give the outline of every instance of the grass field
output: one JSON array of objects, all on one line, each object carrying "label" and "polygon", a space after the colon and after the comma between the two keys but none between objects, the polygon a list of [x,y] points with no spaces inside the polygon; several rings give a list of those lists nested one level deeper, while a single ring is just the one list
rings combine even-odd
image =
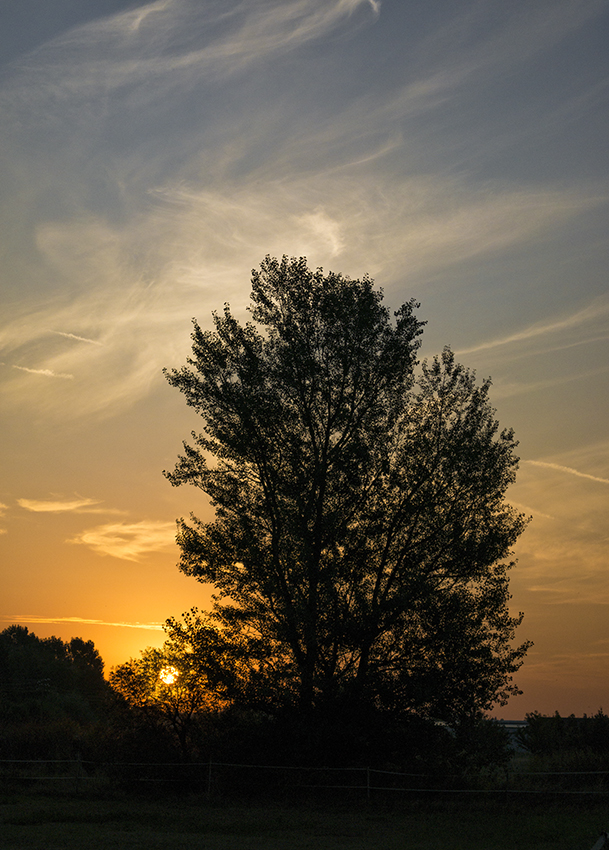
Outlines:
[{"label": "grass field", "polygon": [[465,798],[413,800],[373,800],[357,804],[309,802],[296,805],[249,803],[240,805],[207,801],[200,796],[153,799],[117,793],[15,792],[0,794],[0,849],[7,850],[215,850],[333,850],[346,847],[355,850],[551,850],[590,850],[602,830],[609,828],[609,800],[566,802],[524,798],[496,799]]}]

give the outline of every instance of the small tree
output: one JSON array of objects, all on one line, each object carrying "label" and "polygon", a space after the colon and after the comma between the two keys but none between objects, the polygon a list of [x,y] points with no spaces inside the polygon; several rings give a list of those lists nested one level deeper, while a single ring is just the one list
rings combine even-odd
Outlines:
[{"label": "small tree", "polygon": [[162,648],[148,648],[142,651],[139,658],[130,660],[112,670],[109,677],[110,685],[145,722],[156,727],[162,726],[171,732],[178,744],[183,758],[188,761],[192,753],[194,734],[204,719],[230,704],[239,688],[241,663],[237,644],[232,642],[195,609],[183,615],[183,622],[172,618],[166,621],[164,628],[168,636]]},{"label": "small tree", "polygon": [[366,702],[446,717],[476,713],[518,691],[511,681],[529,645],[510,646],[522,616],[510,617],[506,558],[527,521],[503,500],[517,468],[513,431],[500,431],[488,398],[490,380],[479,385],[448,349],[415,373],[422,324],[415,316],[416,303],[402,304],[393,321],[368,276],[359,281],[308,269],[305,259],[265,259],[252,278],[251,321],[242,326],[225,306],[223,315],[214,314],[214,330],[204,331],[194,322],[193,355],[186,367],[166,374],[204,420],[204,433],[195,435],[169,478],[173,485],[194,484],[210,496],[217,513],[214,522],[179,521],[180,569],[217,589],[215,615],[224,626],[239,629],[253,640],[252,656],[257,670],[264,664],[284,698],[305,708],[343,701],[350,705]]}]

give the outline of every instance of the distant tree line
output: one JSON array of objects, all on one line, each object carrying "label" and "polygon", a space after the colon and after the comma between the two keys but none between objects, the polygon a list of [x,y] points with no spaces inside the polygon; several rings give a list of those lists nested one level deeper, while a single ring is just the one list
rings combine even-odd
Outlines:
[{"label": "distant tree line", "polygon": [[586,751],[606,757],[609,753],[609,717],[600,709],[596,714],[589,716],[585,714],[581,718],[574,715],[563,717],[557,711],[552,715],[543,715],[537,711],[526,715],[527,725],[517,731],[518,742],[528,752],[536,756],[543,756]]},{"label": "distant tree line", "polygon": [[56,637],[40,638],[21,625],[12,625],[0,632],[0,758],[69,758],[73,756],[86,733],[102,722],[114,695],[103,675],[103,662],[92,641],[85,641],[77,637],[65,642]]}]

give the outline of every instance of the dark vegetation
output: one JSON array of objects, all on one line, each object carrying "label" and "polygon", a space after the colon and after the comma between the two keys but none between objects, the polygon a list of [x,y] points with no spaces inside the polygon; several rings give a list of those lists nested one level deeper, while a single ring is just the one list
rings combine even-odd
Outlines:
[{"label": "dark vegetation", "polygon": [[[380,713],[363,718],[328,718],[313,725],[295,712],[272,716],[244,705],[203,703],[190,715],[186,750],[169,701],[155,706],[149,691],[143,705],[136,705],[102,679],[102,661],[91,642],[41,639],[18,625],[0,632],[0,847],[12,850],[79,850],[84,846],[184,850],[200,842],[210,850],[241,846],[259,850],[279,846],[287,848],[379,847],[416,849],[443,845],[471,850],[590,848],[609,819],[606,776],[590,777],[537,775],[536,770],[605,769],[609,760],[609,719],[601,712],[589,718],[531,715],[520,737],[530,754],[513,754],[499,725],[481,722],[452,731],[421,718],[406,719]],[[277,771],[225,767],[214,763],[225,761],[239,764],[369,766],[424,775],[412,778],[375,773],[370,794],[365,791],[365,771]],[[143,667],[181,661],[171,637],[163,649],[142,652]],[[536,790],[535,795],[505,794],[506,777],[515,791]],[[556,791],[582,791],[599,792],[556,797]],[[323,787],[350,783],[352,789]],[[33,765],[11,760],[37,760]],[[205,761],[211,758],[213,778]],[[137,659],[128,664],[137,671]]]},{"label": "dark vegetation", "polygon": [[518,730],[517,736],[519,744],[528,752],[540,758],[577,751],[595,753],[606,757],[609,753],[609,717],[600,709],[595,715],[579,717],[572,716],[562,717],[557,711],[554,715],[546,716],[534,711],[526,716],[527,725]]},{"label": "dark vegetation", "polygon": [[517,737],[520,745],[529,755],[526,765],[529,772],[539,776],[547,775],[546,787],[565,788],[592,787],[596,784],[597,789],[607,791],[609,783],[605,771],[609,770],[609,717],[600,709],[595,715],[579,717],[572,716],[562,717],[557,711],[554,715],[544,716],[537,712],[526,715],[527,725],[519,731]]},{"label": "dark vegetation", "polygon": [[103,675],[103,662],[92,642],[74,638],[67,643],[55,637],[40,639],[23,626],[13,625],[0,632],[0,759],[72,759],[94,730],[97,736],[106,712],[114,700],[112,692]]},{"label": "dark vegetation", "polygon": [[[297,714],[271,716],[243,706],[203,706],[190,716],[186,750],[170,713],[129,703],[118,691],[110,691],[101,677],[97,653],[89,646],[84,672],[67,648],[83,643],[40,640],[18,626],[0,633],[0,680],[13,686],[1,690],[0,775],[0,850],[80,850],[85,846],[131,850],[182,850],[201,845],[211,850],[284,848],[330,850],[338,847],[413,850],[445,846],[465,850],[589,850],[609,821],[607,777],[560,777],[539,776],[532,771],[576,765],[578,770],[606,767],[609,760],[608,722],[603,713],[583,719],[531,716],[522,737],[532,752],[528,755],[509,752],[502,727],[484,722],[454,732],[420,718],[368,717],[365,723],[329,717],[313,726]],[[372,774],[373,789],[366,793],[366,771],[274,771],[216,765],[224,760],[239,764],[277,764],[376,765],[392,772],[409,770],[424,776],[406,777],[385,773]],[[6,761],[12,759],[69,759],[67,763],[23,765]],[[212,757],[213,777],[200,761]],[[41,689],[31,673],[50,681]]]},{"label": "dark vegetation", "polygon": [[[110,684],[103,678],[103,663],[92,643],[75,638],[66,643],[57,638],[40,639],[22,626],[11,626],[0,633],[0,774],[26,777],[34,773],[77,775],[125,781],[128,786],[153,779],[210,792],[266,793],[297,782],[272,767],[302,768],[308,784],[321,785],[331,782],[320,769],[366,768],[393,773],[400,778],[375,779],[373,785],[392,783],[408,789],[505,789],[506,777],[518,787],[545,790],[606,789],[609,764],[609,718],[602,712],[582,718],[530,714],[518,735],[519,750],[516,754],[505,729],[498,723],[480,718],[451,727],[421,717],[374,709],[304,714],[297,711],[269,712],[226,695],[209,697],[210,682],[201,666],[188,681],[184,676],[167,685],[157,675],[169,666],[195,662],[196,655],[181,639],[177,621],[169,621],[166,627],[170,636],[161,650],[150,649],[111,673]],[[270,770],[255,773],[220,770],[220,764],[266,765]],[[59,764],[43,767],[16,766],[13,760],[49,761]],[[340,774],[340,784],[366,784],[363,772],[348,780]],[[215,762],[213,789],[208,788],[209,773],[202,765]],[[192,628],[202,620],[191,613],[186,620]],[[137,690],[125,674],[125,669],[138,681]],[[592,778],[582,771],[599,771]],[[408,780],[399,774],[417,774]]]}]

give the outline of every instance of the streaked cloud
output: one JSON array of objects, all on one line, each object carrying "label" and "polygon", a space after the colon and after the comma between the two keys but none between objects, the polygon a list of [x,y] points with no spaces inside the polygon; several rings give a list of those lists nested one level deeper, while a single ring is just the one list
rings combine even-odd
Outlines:
[{"label": "streaked cloud", "polygon": [[38,369],[20,366],[12,364],[12,368],[26,372],[31,374],[42,375],[47,377],[73,380],[75,375],[55,372],[51,369]]},{"label": "streaked cloud", "polygon": [[604,678],[601,671],[606,668],[609,658],[609,651],[595,651],[591,648],[584,648],[575,651],[546,654],[542,657],[536,656],[534,648],[527,660],[525,668],[528,679],[554,683],[567,675],[571,682],[581,686],[597,679]]},{"label": "streaked cloud", "polygon": [[86,509],[94,505],[100,504],[99,500],[87,498],[80,498],[68,500],[34,500],[19,498],[17,501],[19,505],[27,510],[35,512],[69,512],[73,511],[78,512],[87,512]]},{"label": "streaked cloud", "polygon": [[[502,18],[497,13],[499,7],[482,4],[469,5],[466,23],[456,8],[454,17],[448,14],[441,25],[426,39],[422,40],[419,48],[420,53],[428,56],[430,62],[436,62],[444,55],[447,64],[461,66],[470,74],[475,76],[496,73],[497,68],[506,69],[527,61],[532,56],[560,42],[568,33],[581,27],[586,21],[594,18],[604,11],[604,0],[584,0],[580,3],[574,4],[568,0],[559,0],[550,4],[541,2],[532,7],[529,3],[513,3],[512,14]],[[484,37],[476,39],[470,38],[477,27],[484,24],[488,27]],[[497,25],[493,26],[489,19],[491,15],[496,17]]]},{"label": "streaked cloud", "polygon": [[[589,198],[576,192],[486,193],[440,178],[397,177],[390,182],[369,174],[358,174],[354,172],[288,177],[261,190],[257,173],[243,179],[241,186],[214,190],[169,183],[156,191],[146,216],[115,230],[98,220],[47,223],[38,229],[39,252],[72,288],[82,279],[90,281],[86,290],[74,293],[68,303],[42,305],[5,325],[1,333],[5,351],[47,353],[44,374],[74,376],[64,390],[54,386],[33,398],[28,382],[16,380],[7,386],[7,402],[39,408],[57,417],[110,416],[134,404],[162,382],[161,370],[186,354],[192,313],[202,320],[218,305],[217,291],[239,309],[249,288],[249,272],[266,254],[308,256],[313,263],[357,276],[368,270],[388,287],[401,278],[409,289],[457,263],[491,255],[512,245],[528,243],[538,233],[589,207]],[[60,348],[45,343],[45,327],[67,325],[90,328],[95,322],[95,335],[79,334],[77,338],[104,343]],[[150,279],[145,280],[130,258],[135,244],[144,253]]]},{"label": "streaked cloud", "polygon": [[37,624],[55,624],[96,625],[157,631],[163,631],[163,624],[159,623],[147,623],[111,622],[95,619],[90,619],[78,617],[48,617],[24,615],[0,615],[0,621],[19,624],[24,623],[36,625]]},{"label": "streaked cloud", "polygon": [[532,515],[536,518],[542,518],[552,520],[556,518],[549,514],[544,513],[537,508],[534,508],[528,505],[525,505],[521,503],[510,500],[510,504],[514,507],[520,512],[525,514],[528,516]]},{"label": "streaked cloud", "polygon": [[[529,394],[575,382],[583,382],[602,375],[606,375],[609,371],[609,365],[581,373],[561,374],[555,377],[547,377],[534,381],[524,379],[512,380],[502,377],[493,382],[493,398],[496,400],[524,394]],[[528,358],[535,357],[530,352]]]},{"label": "streaked cloud", "polygon": [[104,344],[96,340],[70,333],[58,331],[51,331],[51,333],[70,339],[87,343],[100,346]]},{"label": "streaked cloud", "polygon": [[550,469],[598,482],[606,484],[609,484],[609,479],[582,472],[573,468],[554,463],[531,460],[523,461],[531,465]]},{"label": "streaked cloud", "polygon": [[[311,262],[358,276],[369,271],[387,290],[396,287],[418,296],[451,268],[521,249],[592,210],[605,199],[596,186],[471,180],[463,170],[419,162],[430,146],[419,121],[442,120],[444,106],[482,73],[501,78],[507,66],[557,40],[600,10],[599,2],[556,3],[550,26],[546,12],[515,9],[502,29],[492,25],[463,52],[461,43],[486,17],[477,7],[464,25],[457,13],[414,49],[402,75],[382,94],[364,89],[311,117],[295,100],[260,96],[207,119],[206,98],[239,91],[233,77],[254,66],[266,74],[284,52],[298,69],[299,50],[333,32],[356,32],[359,26],[375,27],[383,6],[370,0],[260,0],[249,2],[158,0],[74,28],[33,52],[5,83],[1,108],[8,125],[23,129],[24,110],[33,124],[25,130],[36,150],[39,170],[29,178],[33,192],[68,198],[72,216],[45,215],[31,222],[40,265],[32,273],[65,293],[67,297],[30,303],[21,315],[8,317],[0,333],[0,345],[16,359],[41,365],[6,381],[7,404],[57,418],[113,417],[162,385],[161,369],[181,361],[187,351],[191,315],[203,321],[221,300],[230,300],[238,311],[246,301],[250,270],[267,253],[309,256]],[[175,168],[166,134],[175,121],[163,119],[154,129],[155,147],[148,150],[151,117],[187,102],[189,115],[201,115],[180,137],[186,145],[180,168]],[[121,212],[118,217],[92,212],[99,182]],[[128,124],[133,142],[103,151],[100,141]],[[32,389],[29,371],[48,377],[71,378]],[[46,145],[46,124],[53,126],[67,144]],[[59,347],[59,338],[85,343]],[[69,164],[62,161],[64,147],[71,152]],[[80,158],[88,164],[82,171],[74,170]]]},{"label": "streaked cloud", "polygon": [[570,315],[559,319],[536,323],[510,335],[485,342],[456,352],[458,355],[468,354],[521,342],[573,329],[585,324],[609,317],[609,302],[604,298],[597,299],[592,303]]},{"label": "streaked cloud", "polygon": [[105,524],[82,532],[66,542],[86,545],[98,554],[110,556],[126,560],[137,561],[146,554],[170,548],[175,546],[176,527],[174,522],[144,520],[136,523],[117,523]]}]

